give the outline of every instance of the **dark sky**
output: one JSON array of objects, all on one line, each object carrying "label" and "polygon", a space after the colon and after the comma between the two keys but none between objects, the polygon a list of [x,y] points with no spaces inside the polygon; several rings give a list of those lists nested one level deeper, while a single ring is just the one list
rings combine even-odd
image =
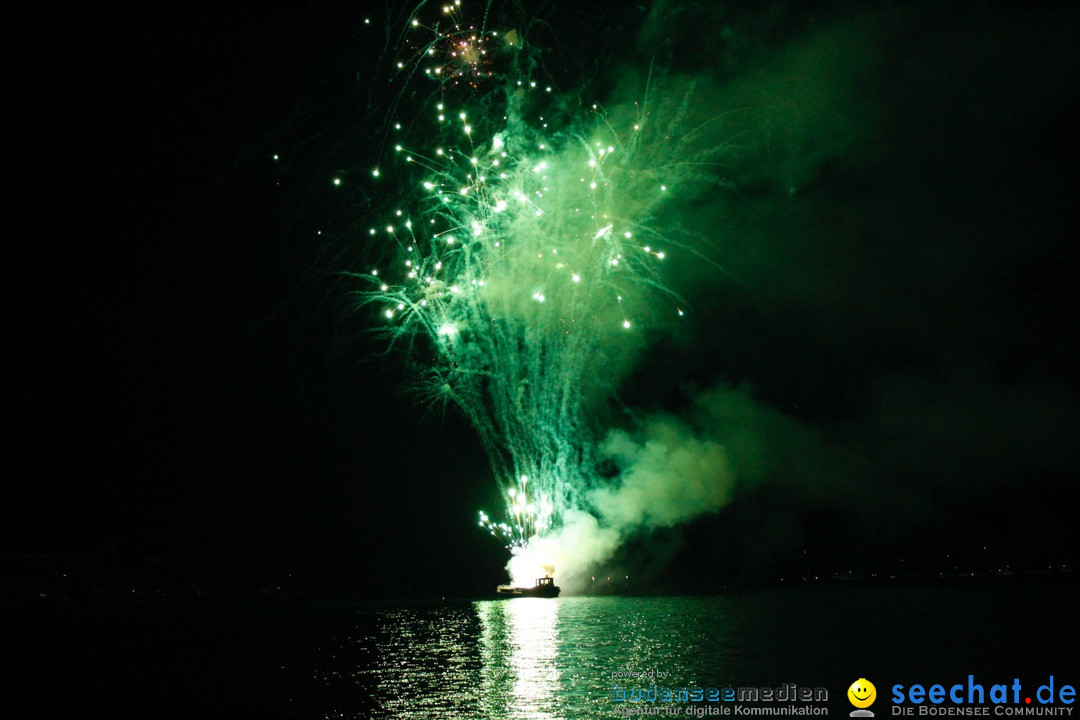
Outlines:
[{"label": "dark sky", "polygon": [[[363,8],[316,3],[283,10],[178,10],[42,18],[20,37],[5,123],[8,127],[7,444],[0,554],[98,551],[109,542],[135,567],[151,556],[177,577],[281,579],[356,588],[398,588],[428,580],[461,594],[499,579],[502,550],[474,528],[475,511],[495,501],[487,463],[468,425],[455,416],[431,420],[401,391],[402,357],[379,358],[362,316],[349,310],[341,276],[365,251],[349,232],[380,201],[360,182],[373,162],[388,95],[377,81],[383,36],[362,24]],[[718,103],[753,102],[744,122],[761,138],[734,159],[727,180],[672,209],[688,228],[711,228],[724,280],[702,278],[692,262],[672,265],[687,281],[695,311],[684,330],[658,338],[620,394],[626,408],[678,414],[704,435],[731,439],[731,417],[753,427],[769,462],[720,515],[631,544],[624,562],[713,577],[772,578],[813,559],[813,568],[892,567],[904,553],[933,564],[943,551],[973,557],[980,549],[1019,564],[1077,561],[1074,485],[1080,475],[1080,409],[1077,268],[1077,10],[1068,4],[899,4],[669,4],[661,24],[634,10],[577,4],[559,14],[551,3],[502,16],[543,18],[556,41],[547,63],[556,83],[587,73],[597,92],[612,91],[625,70],[656,60],[678,73],[696,75]],[[734,417],[708,405],[716,389],[735,389],[748,405]],[[340,191],[327,182],[338,173],[350,180]]]}]

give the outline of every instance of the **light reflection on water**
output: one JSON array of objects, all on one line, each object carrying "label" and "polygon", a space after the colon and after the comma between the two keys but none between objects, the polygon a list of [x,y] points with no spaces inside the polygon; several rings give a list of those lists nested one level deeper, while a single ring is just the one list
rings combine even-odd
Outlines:
[{"label": "light reflection on water", "polygon": [[1072,584],[1059,586],[900,588],[863,587],[814,592],[757,593],[720,597],[510,599],[497,601],[355,606],[342,611],[341,631],[326,639],[296,681],[286,715],[303,718],[483,718],[491,720],[613,718],[612,687],[649,689],[653,680],[612,677],[615,672],[657,670],[668,675],[655,680],[658,687],[774,686],[785,681],[829,688],[831,710],[848,712],[844,691],[854,677],[947,676],[958,668],[975,668],[989,676],[1044,677],[1063,668],[1080,666],[1080,643],[1060,620],[1075,615],[1076,589]]},{"label": "light reflection on water", "polygon": [[483,708],[488,717],[536,720],[549,720],[558,717],[556,700],[560,689],[560,669],[557,663],[560,603],[549,599],[521,598],[512,600],[476,602],[474,606],[481,621],[482,697]]},{"label": "light reflection on water", "polygon": [[657,682],[662,685],[717,683],[736,673],[725,672],[734,661],[729,641],[736,627],[725,598],[518,598],[467,603],[361,608],[354,617],[348,631],[321,650],[314,677],[320,687],[314,699],[318,713],[303,712],[304,717],[445,718],[475,717],[496,720],[560,720],[565,718],[612,717],[612,686],[642,687],[650,681],[613,679],[611,672],[660,670],[671,675]]}]

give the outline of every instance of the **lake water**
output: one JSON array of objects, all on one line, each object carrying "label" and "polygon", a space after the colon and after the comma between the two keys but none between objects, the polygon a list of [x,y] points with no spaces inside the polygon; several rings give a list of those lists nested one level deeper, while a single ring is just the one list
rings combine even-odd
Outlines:
[{"label": "lake water", "polygon": [[[780,687],[826,688],[828,715],[847,718],[846,688],[859,677],[871,679],[879,688],[878,717],[886,717],[891,684],[961,682],[971,673],[988,685],[1018,678],[1033,689],[1053,674],[1059,683],[1080,681],[1075,585],[1036,586],[901,588],[861,587],[703,597],[610,597],[409,603],[305,604],[207,608],[35,609],[16,622],[29,642],[16,659],[19,670],[7,677],[13,684],[0,703],[29,700],[42,717],[70,707],[102,707],[112,717],[178,715],[321,718],[616,718],[617,693],[669,688]],[[683,718],[689,709],[725,703],[681,703]]]}]

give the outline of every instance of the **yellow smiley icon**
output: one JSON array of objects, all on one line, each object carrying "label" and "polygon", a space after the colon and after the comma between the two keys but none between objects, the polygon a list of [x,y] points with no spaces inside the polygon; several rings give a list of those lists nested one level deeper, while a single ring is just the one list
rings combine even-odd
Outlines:
[{"label": "yellow smiley icon", "polygon": [[866,708],[873,704],[876,698],[876,689],[874,685],[864,678],[860,678],[851,685],[848,690],[848,698],[852,705],[857,708]]}]

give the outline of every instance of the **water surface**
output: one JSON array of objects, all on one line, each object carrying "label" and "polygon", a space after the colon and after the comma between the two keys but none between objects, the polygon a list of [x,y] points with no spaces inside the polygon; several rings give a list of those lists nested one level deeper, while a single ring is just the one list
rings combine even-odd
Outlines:
[{"label": "water surface", "polygon": [[[1075,585],[1007,585],[958,587],[861,587],[741,594],[717,597],[610,597],[407,603],[248,603],[186,606],[3,608],[0,658],[9,669],[0,682],[0,717],[50,717],[82,715],[92,707],[111,717],[410,718],[556,719],[614,717],[613,691],[652,686],[777,686],[784,683],[829,689],[829,716],[847,718],[846,687],[858,677],[870,678],[884,695],[892,684],[962,682],[970,672],[989,683],[1019,679],[1036,687],[1050,676],[1080,686],[1080,627],[1076,621],[1077,593]],[[652,679],[624,677],[627,672],[664,673]]]},{"label": "water surface", "polygon": [[[616,689],[660,687],[778,686],[785,683],[829,689],[831,714],[847,716],[845,689],[858,677],[876,678],[883,691],[896,682],[948,682],[975,673],[988,681],[1064,674],[1079,666],[1072,588],[976,588],[872,588],[709,597],[523,599],[356,608],[346,631],[331,638],[316,653],[307,701],[293,706],[301,714],[323,717],[544,719],[614,717]],[[649,677],[626,677],[626,673],[659,673]]]}]

